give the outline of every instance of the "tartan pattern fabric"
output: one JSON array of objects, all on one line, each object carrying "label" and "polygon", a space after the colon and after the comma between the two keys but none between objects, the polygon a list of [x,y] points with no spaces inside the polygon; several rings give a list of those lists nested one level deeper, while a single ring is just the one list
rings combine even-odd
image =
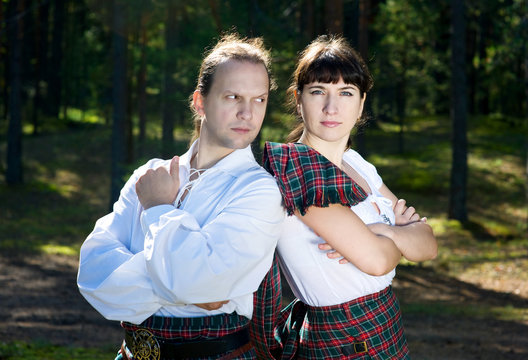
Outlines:
[{"label": "tartan pattern fabric", "polygon": [[[252,360],[256,359],[256,355],[254,349],[251,349],[251,350],[235,356],[229,356],[229,353],[223,354],[216,358],[214,358],[190,359],[193,360],[215,360],[213,359],[222,360]],[[125,356],[120,350],[114,360],[135,360],[133,356],[130,353]],[[163,358],[160,360],[171,360],[173,359],[169,359]]]},{"label": "tartan pattern fabric", "polygon": [[309,206],[327,207],[331,204],[340,204],[350,207],[366,199],[367,195],[363,189],[344,172],[322,155],[308,146],[301,143],[291,143],[285,144],[266,142],[263,157],[263,167],[275,177],[278,183],[285,207],[289,215],[292,215],[297,209],[303,216]]},{"label": "tartan pattern fabric", "polygon": [[230,314],[221,314],[212,316],[185,318],[156,316],[154,315],[145,320],[142,324],[137,325],[122,321],[121,326],[126,330],[132,331],[143,328],[148,330],[157,337],[174,341],[183,341],[200,340],[221,337],[238,331],[249,325],[249,319],[235,313]]},{"label": "tartan pattern fabric", "polygon": [[277,327],[280,322],[279,318],[282,304],[282,294],[281,279],[277,255],[275,252],[272,265],[269,271],[263,280],[254,296],[253,316],[250,325],[250,335],[257,354],[257,359],[274,359],[280,351],[281,347],[280,339],[278,336]]},{"label": "tartan pattern fabric", "polygon": [[[316,307],[306,306],[306,313],[302,327],[299,331],[297,343],[291,341],[295,346],[289,349],[285,349],[284,358],[289,358],[296,349],[296,359],[373,359],[378,360],[399,359],[410,359],[406,340],[404,335],[399,304],[390,286],[375,294],[365,296],[346,303],[332,306]],[[359,343],[365,341],[368,352],[356,354],[354,350],[354,343]],[[293,335],[298,331],[292,331]],[[295,316],[293,311],[291,316]]]},{"label": "tartan pattern fabric", "polygon": [[[122,321],[121,325],[125,330],[132,331],[139,329],[148,329],[156,338],[177,342],[196,341],[221,337],[238,331],[249,325],[250,320],[233,312],[232,314],[221,314],[212,316],[189,318],[166,317],[158,316],[151,316],[141,324],[137,325]],[[214,357],[198,358],[201,360],[224,359],[256,359],[255,349],[251,349],[234,357],[230,357],[229,353],[223,354]],[[126,359],[119,353],[116,359]],[[135,360],[129,356],[127,360]]]}]

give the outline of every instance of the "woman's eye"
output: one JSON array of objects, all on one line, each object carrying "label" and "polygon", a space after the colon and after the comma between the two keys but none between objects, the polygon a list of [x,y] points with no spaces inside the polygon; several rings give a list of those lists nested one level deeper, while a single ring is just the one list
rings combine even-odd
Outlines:
[{"label": "woman's eye", "polygon": [[313,95],[319,95],[324,94],[322,90],[312,90],[310,93]]},{"label": "woman's eye", "polygon": [[353,93],[349,91],[344,91],[340,93],[344,96],[353,96]]}]

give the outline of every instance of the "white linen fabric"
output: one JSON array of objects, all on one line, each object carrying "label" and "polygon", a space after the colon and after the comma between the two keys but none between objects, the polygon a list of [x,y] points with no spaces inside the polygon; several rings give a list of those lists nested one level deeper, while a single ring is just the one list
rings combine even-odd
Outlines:
[{"label": "white linen fabric", "polygon": [[[125,321],[138,324],[153,315],[172,317],[194,317],[236,312],[251,319],[253,308],[253,294],[270,267],[285,213],[281,205],[281,197],[274,179],[257,164],[249,147],[236,150],[205,171],[196,179],[178,208],[174,205],[162,205],[143,210],[135,190],[136,180],[149,169],[161,166],[169,167],[170,160],[154,159],[136,170],[124,187],[111,213],[98,220],[93,230],[81,247],[78,283],[81,294],[107,319]],[[196,141],[180,159],[180,192],[174,204],[178,204],[190,174],[190,160],[197,146]],[[210,302],[229,300],[220,310],[208,311],[190,304]]]},{"label": "white linen fabric", "polygon": [[[312,306],[325,306],[341,304],[363,296],[375,293],[384,289],[390,285],[395,275],[395,269],[382,276],[372,276],[365,273],[352,264],[340,264],[337,260],[328,258],[325,252],[318,249],[318,244],[325,242],[295,216],[288,216],[284,222],[283,231],[278,244],[278,252],[282,270],[294,294],[303,302]],[[391,200],[384,197],[379,190],[383,183],[374,166],[366,161],[355,150],[347,150],[342,160],[356,170],[366,181],[371,189],[371,193],[366,200],[350,208],[367,224],[383,222],[389,224],[394,224],[395,218]]]}]

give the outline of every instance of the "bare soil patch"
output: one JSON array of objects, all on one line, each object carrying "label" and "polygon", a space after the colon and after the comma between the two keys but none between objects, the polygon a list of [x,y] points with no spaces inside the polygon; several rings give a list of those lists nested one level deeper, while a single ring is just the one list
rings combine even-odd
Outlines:
[{"label": "bare soil patch", "polygon": [[[515,308],[528,309],[528,300],[523,296],[483,289],[473,284],[457,280],[438,273],[430,268],[400,266],[394,287],[404,309],[403,317],[413,359],[449,360],[528,359],[528,323],[524,320],[506,321],[483,315],[475,316],[448,311],[416,311],[416,304],[439,309],[438,303],[458,308],[462,305],[490,308],[510,305]],[[90,306],[79,293],[76,284],[77,259],[71,256],[57,255],[19,255],[1,254],[0,259],[0,314],[2,321],[0,328],[0,340],[6,342],[44,340],[53,344],[86,347],[107,347],[115,344],[116,350],[122,339],[121,328],[117,322],[107,321]]]}]

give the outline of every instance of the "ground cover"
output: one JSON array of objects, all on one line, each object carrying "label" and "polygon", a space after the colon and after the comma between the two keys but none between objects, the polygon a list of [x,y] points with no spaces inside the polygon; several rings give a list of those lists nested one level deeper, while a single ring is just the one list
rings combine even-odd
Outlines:
[{"label": "ground cover", "polygon": [[[405,154],[398,154],[396,127],[384,124],[381,129],[369,128],[366,140],[369,160],[376,164],[385,181],[395,193],[417,207],[435,229],[440,247],[438,259],[421,264],[401,263],[393,286],[402,304],[404,322],[414,359],[528,359],[528,264],[526,228],[526,201],[524,185],[524,135],[515,128],[497,128],[492,118],[478,119],[471,123],[469,140],[470,150],[469,161],[470,169],[468,201],[470,220],[466,225],[446,218],[450,158],[449,141],[449,122],[443,118],[414,119],[405,132]],[[24,138],[25,185],[13,188],[0,184],[0,316],[3,320],[0,326],[0,359],[107,359],[112,357],[122,338],[120,324],[104,320],[80,295],[75,284],[79,247],[97,219],[108,211],[109,167],[109,131],[102,126],[88,126]],[[155,153],[156,141],[150,141],[146,158]],[[183,149],[188,141],[182,135],[177,148]],[[0,142],[0,153],[5,153],[5,144]]]}]

